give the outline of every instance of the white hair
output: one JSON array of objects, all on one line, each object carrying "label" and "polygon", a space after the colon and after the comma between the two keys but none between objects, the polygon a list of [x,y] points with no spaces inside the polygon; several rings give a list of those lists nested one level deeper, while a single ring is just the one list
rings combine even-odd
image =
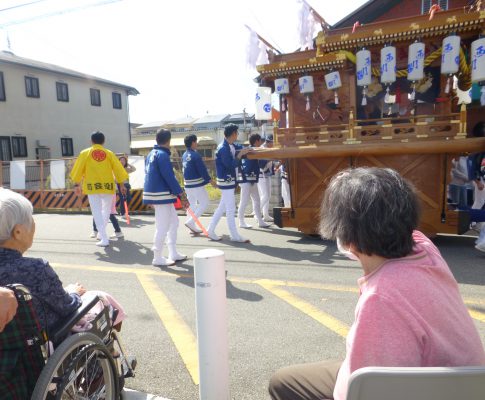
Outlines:
[{"label": "white hair", "polygon": [[10,238],[15,225],[24,225],[31,228],[33,220],[32,218],[33,208],[31,203],[28,199],[21,195],[8,189],[0,188],[0,243],[2,243]]}]

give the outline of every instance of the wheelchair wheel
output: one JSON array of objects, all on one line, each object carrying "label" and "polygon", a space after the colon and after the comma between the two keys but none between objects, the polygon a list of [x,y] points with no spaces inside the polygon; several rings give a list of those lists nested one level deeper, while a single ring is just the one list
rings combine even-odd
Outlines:
[{"label": "wheelchair wheel", "polygon": [[104,399],[108,400],[119,399],[119,393],[118,378],[114,361],[109,351],[100,338],[90,333],[86,332],[70,336],[63,342],[58,347],[48,361],[41,373],[36,385],[32,396],[32,400],[84,399]]}]

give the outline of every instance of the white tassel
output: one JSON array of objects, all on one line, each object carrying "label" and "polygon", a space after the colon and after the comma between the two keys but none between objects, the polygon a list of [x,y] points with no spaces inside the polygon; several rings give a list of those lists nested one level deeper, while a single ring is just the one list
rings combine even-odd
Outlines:
[{"label": "white tassel", "polygon": [[384,99],[385,103],[389,103],[390,97],[390,90],[388,85],[386,89],[385,100]]},{"label": "white tassel", "polygon": [[483,107],[485,104],[485,86],[482,86],[481,89],[481,95],[480,102]]},{"label": "white tassel", "polygon": [[308,94],[306,97],[306,111],[309,111],[310,109],[310,98]]},{"label": "white tassel", "polygon": [[448,77],[447,80],[445,89],[445,93],[448,94],[450,91],[450,79],[452,78]]},{"label": "white tassel", "polygon": [[366,87],[364,87],[362,93],[362,101],[361,105],[363,106],[367,105],[366,91]]},{"label": "white tassel", "polygon": [[335,105],[338,105],[339,104],[339,100],[338,93],[336,90],[334,93],[334,101]]},{"label": "white tassel", "polygon": [[286,100],[284,95],[282,95],[281,100],[281,111],[284,112],[286,111],[286,106],[285,104]]},{"label": "white tassel", "polygon": [[409,99],[412,101],[414,101],[416,97],[415,83],[413,83],[413,90],[411,94],[410,95]]}]

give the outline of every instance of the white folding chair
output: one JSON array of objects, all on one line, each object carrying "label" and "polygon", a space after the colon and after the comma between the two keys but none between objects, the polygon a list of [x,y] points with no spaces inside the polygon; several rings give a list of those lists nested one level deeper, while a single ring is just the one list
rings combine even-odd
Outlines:
[{"label": "white folding chair", "polygon": [[485,400],[485,366],[478,367],[434,367],[418,368],[412,367],[408,368],[398,367],[368,367],[357,370],[350,376],[347,400]]}]

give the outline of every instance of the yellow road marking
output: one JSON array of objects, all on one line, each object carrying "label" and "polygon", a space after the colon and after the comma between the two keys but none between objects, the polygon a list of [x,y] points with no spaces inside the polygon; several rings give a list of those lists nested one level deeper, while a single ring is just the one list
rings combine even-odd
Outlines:
[{"label": "yellow road marking", "polygon": [[485,322],[485,313],[475,310],[469,308],[468,310],[470,315],[472,318],[477,320],[481,322]]},{"label": "yellow road marking", "polygon": [[198,364],[198,356],[196,339],[189,327],[175,309],[170,301],[160,289],[152,278],[146,274],[140,273],[136,273],[136,275],[146,293],[153,305],[179,353],[195,385],[199,385]]},{"label": "yellow road marking", "polygon": [[[71,264],[50,263],[54,268],[73,269],[77,270],[78,269],[102,272],[123,273],[129,273],[145,275],[150,275],[170,277],[176,278],[181,277],[193,277],[193,274],[160,271],[143,268],[117,267],[84,265]],[[261,279],[253,279],[230,276],[228,279],[232,282],[241,283],[258,284],[262,282],[272,286],[280,286],[295,287],[324,290],[357,293],[359,292],[359,288],[341,285],[329,285],[312,282],[292,281]]]},{"label": "yellow road marking", "polygon": [[346,324],[340,321],[334,317],[322,311],[311,304],[301,299],[285,290],[270,284],[266,280],[261,280],[255,282],[265,289],[294,307],[311,317],[332,331],[345,338],[348,334],[349,328]]}]

